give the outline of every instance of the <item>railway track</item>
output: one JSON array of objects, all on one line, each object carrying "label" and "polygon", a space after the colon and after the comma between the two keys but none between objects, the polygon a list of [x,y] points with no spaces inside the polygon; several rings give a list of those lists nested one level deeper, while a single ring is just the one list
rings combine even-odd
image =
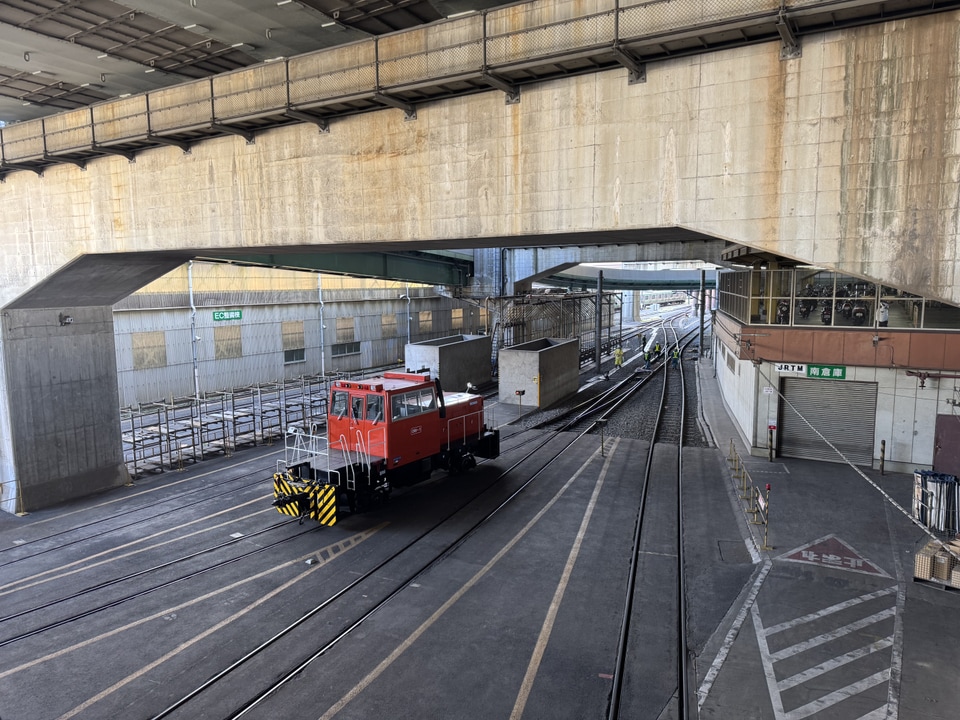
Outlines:
[{"label": "railway track", "polygon": [[[653,391],[658,379],[677,373],[664,366],[640,379],[627,371],[616,389],[605,388],[587,403],[572,405],[561,424],[517,431],[503,446],[497,477],[487,469],[485,477],[465,476],[452,496],[462,501],[424,523],[400,542],[380,543],[380,547],[351,561],[349,582],[327,571],[325,563],[339,551],[319,551],[283,563],[296,577],[284,583],[278,578],[261,600],[284,610],[278,617],[288,616],[293,608],[278,592],[299,578],[318,571],[316,587],[324,591],[316,596],[304,589],[295,604],[295,615],[285,626],[274,625],[264,640],[248,644],[244,642],[219,669],[196,676],[196,684],[174,692],[157,692],[136,716],[153,718],[214,716],[220,718],[273,717],[278,696],[296,692],[296,678],[330,672],[329,658],[361,643],[364,633],[356,633],[403,599],[410,588],[437,581],[437,572],[443,563],[457,560],[473,538],[513,520],[520,506],[528,506],[573,470],[572,456],[582,460],[589,445],[589,462],[603,463],[603,447],[596,447],[597,420],[613,427],[624,414],[652,412],[659,403],[635,399]],[[49,599],[26,611],[8,612],[0,621],[12,627],[40,612],[47,615],[62,603],[71,612],[27,629],[23,628],[0,642],[12,648],[87,617],[107,615],[101,624],[110,622],[111,615],[102,612],[183,586],[184,607],[195,590],[191,581],[207,572],[197,567],[171,578],[168,572],[182,562],[198,561],[206,553],[228,549],[232,543],[220,543],[148,568],[92,584],[62,597]],[[76,605],[83,597],[94,598],[109,587],[118,588],[125,582],[151,576],[152,571],[165,576],[139,593],[128,592],[85,610]],[[273,555],[292,557],[281,539],[214,567],[233,565],[232,576],[250,575],[246,565],[259,555],[262,565]],[[624,659],[648,640],[643,635],[643,607],[624,607]],[[96,717],[104,694],[137,682],[141,672],[134,672],[62,715],[51,714],[44,717]],[[629,682],[629,666],[618,660],[619,689],[608,698],[609,717],[640,717],[620,701],[624,679]],[[411,489],[411,496],[401,495],[397,501],[420,506],[429,493],[429,484]],[[648,552],[641,529],[648,525],[638,511],[638,540],[628,555],[645,557]],[[659,457],[667,443],[663,436],[649,439],[651,458]],[[657,483],[644,482],[643,503],[661,489]],[[282,533],[291,520],[262,529]],[[206,637],[217,625],[184,644],[184,648]],[[362,532],[344,541],[343,549],[360,541]],[[615,440],[605,444],[612,457],[618,445]],[[633,567],[633,578],[643,577],[643,568]],[[16,670],[0,668],[0,680]],[[165,661],[165,654],[146,667]],[[677,647],[686,647],[686,640],[677,640]],[[285,538],[295,542],[301,534]],[[687,652],[675,651],[685,659]],[[677,678],[686,674],[678,668]]]},{"label": "railway track", "polygon": [[[638,585],[641,580],[639,559],[644,551],[651,530],[647,512],[648,502],[654,491],[652,480],[658,465],[656,457],[658,446],[671,448],[675,455],[675,539],[675,605],[672,623],[675,632],[676,682],[676,717],[684,720],[688,717],[689,677],[687,662],[689,650],[687,640],[684,541],[682,489],[682,457],[686,402],[682,360],[675,369],[669,368],[665,359],[661,367],[661,391],[648,454],[642,476],[642,488],[632,546],[631,560],[624,602],[620,639],[618,644],[616,668],[607,716],[608,720],[618,720],[622,717],[635,717],[623,702],[623,688],[629,649],[643,623],[649,621],[642,608],[637,609]],[[672,326],[669,330],[673,336],[671,346],[679,346],[682,339]],[[661,461],[659,479],[663,479],[663,466],[671,463]],[[685,353],[690,342],[684,348]]]},{"label": "railway track", "polygon": [[[590,401],[586,407],[576,406],[570,409],[563,423],[546,433],[534,431],[512,450],[525,452],[499,475],[494,483],[350,582],[329,595],[294,621],[150,718],[156,720],[176,716],[189,716],[191,705],[248,663],[269,652],[271,658],[282,657],[285,661],[270,660],[267,664],[278,672],[275,679],[223,716],[232,720],[250,716],[265,702],[350,637],[361,626],[383,610],[398,596],[449,557],[480,529],[491,522],[545,473],[562,462],[567,451],[598,427],[598,422],[607,422],[628,402],[636,391],[657,377],[663,378],[664,391],[675,383],[669,383],[670,373],[664,361],[655,373],[642,379],[625,381]],[[479,519],[437,549],[424,553],[421,546],[430,544],[442,528],[505,478],[513,476],[521,466],[533,460],[551,442],[550,459],[538,467],[507,497]],[[353,616],[334,631],[324,630],[325,639],[320,641],[314,628],[326,625],[322,615],[335,604],[359,594],[368,597],[366,610]],[[616,663],[615,683],[609,706],[611,719],[621,717],[619,697],[632,624],[630,618],[635,612],[631,599],[625,607],[622,635]],[[409,552],[417,555],[413,570],[377,593],[376,599],[370,601],[367,586],[384,574],[394,575],[390,567]],[[672,416],[662,414],[658,426],[678,438],[683,406],[681,382],[677,404],[682,409]],[[270,652],[286,639],[306,636],[315,639],[310,652],[282,650]],[[640,547],[644,516],[642,504],[638,515],[635,550]],[[628,598],[632,598],[638,568],[632,567]],[[685,645],[685,630],[678,618],[678,643]],[[654,441],[644,477],[650,478]],[[681,696],[687,696],[686,680],[682,680]],[[678,671],[678,677],[686,677],[685,668]],[[650,490],[645,486],[642,503]],[[666,430],[668,425],[677,425],[676,430]],[[677,653],[686,660],[686,650]],[[290,654],[298,658],[290,663]],[[677,563],[682,567],[682,554]]]}]

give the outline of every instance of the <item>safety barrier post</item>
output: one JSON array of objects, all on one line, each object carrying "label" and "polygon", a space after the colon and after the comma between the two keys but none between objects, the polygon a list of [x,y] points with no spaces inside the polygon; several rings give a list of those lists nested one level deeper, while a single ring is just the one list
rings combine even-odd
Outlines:
[{"label": "safety barrier post", "polygon": [[880,468],[879,466],[881,476],[885,475],[884,474],[885,452],[885,440],[881,440],[880,447]]},{"label": "safety barrier post", "polygon": [[759,506],[763,501],[758,489],[753,485],[751,483],[750,490],[750,506],[747,512],[751,513],[754,516],[750,522],[754,525],[761,525],[763,521],[758,521],[758,515],[761,511]]},{"label": "safety barrier post", "polygon": [[[768,551],[774,549],[768,543],[769,517],[769,496],[771,487],[769,483],[765,486],[765,495],[761,494],[759,489],[755,488],[757,504],[755,516],[753,524],[762,524],[764,527],[763,542],[760,548],[761,550]],[[756,523],[756,518],[759,514],[762,520]]]},{"label": "safety barrier post", "polygon": [[749,477],[744,465],[740,462],[738,456],[738,468],[736,476],[738,483],[739,499],[746,500],[751,499],[752,495],[749,489]]}]

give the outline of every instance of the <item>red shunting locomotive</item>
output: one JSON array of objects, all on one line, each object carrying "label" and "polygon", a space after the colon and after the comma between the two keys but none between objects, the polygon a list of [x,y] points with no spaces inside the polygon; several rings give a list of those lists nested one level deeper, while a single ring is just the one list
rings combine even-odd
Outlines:
[{"label": "red shunting locomotive", "polygon": [[426,479],[438,468],[459,472],[475,466],[475,457],[496,458],[499,454],[499,431],[485,423],[483,396],[467,393],[445,393],[429,374],[386,372],[382,376],[359,380],[338,380],[333,383],[328,405],[326,437],[306,434],[298,429],[288,430],[284,471],[274,475],[275,504],[280,512],[302,518],[312,517],[324,524],[333,524],[340,499],[346,502],[352,511],[361,511],[388,499],[392,487],[410,485]]}]

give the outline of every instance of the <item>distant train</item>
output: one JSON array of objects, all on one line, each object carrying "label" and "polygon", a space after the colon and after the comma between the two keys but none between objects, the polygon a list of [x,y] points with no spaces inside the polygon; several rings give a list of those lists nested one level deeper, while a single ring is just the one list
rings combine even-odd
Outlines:
[{"label": "distant train", "polygon": [[329,399],[325,436],[294,428],[288,429],[284,465],[274,476],[274,504],[280,512],[303,519],[309,517],[332,526],[341,501],[354,513],[377,505],[387,500],[393,487],[409,485],[425,480],[439,467],[456,473],[476,466],[476,457],[495,458],[499,455],[499,431],[485,422],[483,397],[475,394],[442,392],[439,380],[431,380],[430,374],[386,372],[381,376],[362,380],[338,380],[333,383]]}]

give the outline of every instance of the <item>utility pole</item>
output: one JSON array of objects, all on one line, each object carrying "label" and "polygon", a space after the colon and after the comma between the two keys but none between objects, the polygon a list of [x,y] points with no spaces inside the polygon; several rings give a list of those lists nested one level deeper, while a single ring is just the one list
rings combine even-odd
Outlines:
[{"label": "utility pole", "polygon": [[596,371],[600,373],[602,349],[601,337],[602,333],[603,301],[603,271],[598,271],[597,283],[595,337],[595,355]]}]

